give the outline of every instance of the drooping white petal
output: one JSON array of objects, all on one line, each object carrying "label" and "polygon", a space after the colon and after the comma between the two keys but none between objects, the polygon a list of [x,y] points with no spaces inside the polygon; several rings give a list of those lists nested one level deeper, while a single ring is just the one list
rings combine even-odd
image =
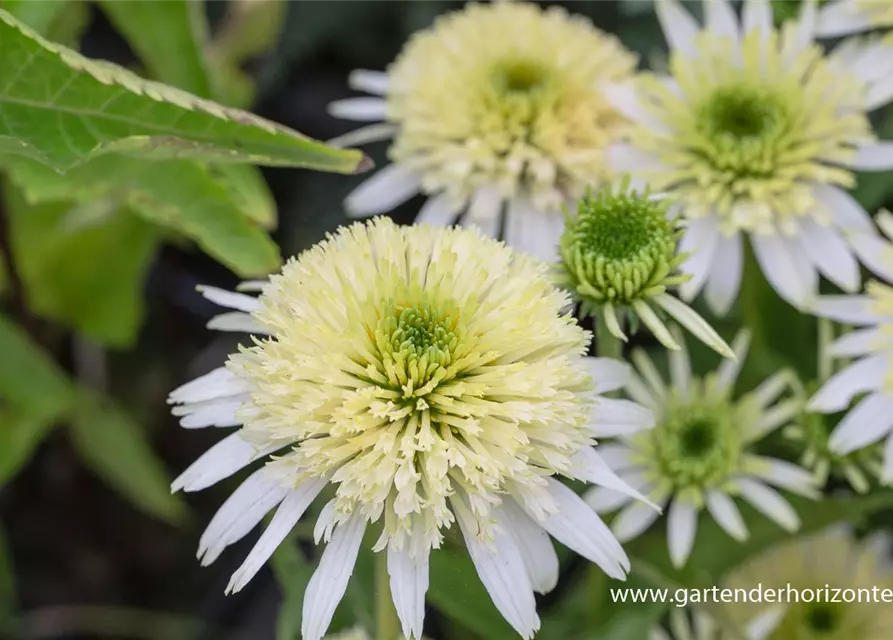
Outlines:
[{"label": "drooping white petal", "polygon": [[621,388],[628,383],[630,375],[630,369],[629,365],[615,358],[597,357],[584,357],[583,361],[596,386],[596,392],[602,394]]},{"label": "drooping white petal", "polygon": [[817,490],[815,477],[808,471],[792,463],[783,460],[750,454],[747,454],[744,459],[744,467],[750,474],[762,479],[773,485],[809,498],[817,499],[820,495]]},{"label": "drooping white petal", "polygon": [[356,512],[336,528],[322,555],[318,566],[308,584],[304,596],[301,634],[303,640],[320,640],[325,635],[336,609],[344,594],[355,564],[367,522],[362,514]]},{"label": "drooping white petal", "polygon": [[550,592],[557,585],[559,574],[559,560],[547,532],[531,519],[512,498],[504,499],[501,509],[502,523],[507,531],[514,537],[515,543],[520,553],[532,585],[533,590],[542,594]]},{"label": "drooping white petal", "polygon": [[170,393],[168,399],[168,403],[195,403],[240,394],[246,392],[250,389],[247,383],[228,370],[224,367],[219,367],[179,387]]},{"label": "drooping white petal", "polygon": [[843,162],[849,167],[857,171],[884,171],[893,168],[893,142],[884,141],[880,141],[875,143],[867,143],[858,147],[854,157]]},{"label": "drooping white petal", "polygon": [[767,0],[749,0],[743,3],[742,13],[743,31],[744,34],[756,29],[767,34],[773,27],[772,8]]},{"label": "drooping white petal", "polygon": [[833,0],[819,10],[818,19],[816,27],[816,35],[820,37],[838,37],[868,30],[871,26],[870,15],[860,7],[859,2],[851,0]]},{"label": "drooping white petal", "polygon": [[732,343],[731,350],[734,356],[723,361],[717,369],[715,382],[717,390],[726,390],[732,388],[735,384],[749,348],[751,335],[750,331],[746,328],[739,331]]},{"label": "drooping white petal", "polygon": [[681,349],[669,351],[668,357],[671,382],[675,391],[680,397],[684,399],[688,398],[691,383],[692,373],[690,360],[687,348],[684,339],[677,335],[676,340]]},{"label": "drooping white petal", "polygon": [[631,456],[632,450],[626,445],[615,442],[599,443],[597,452],[609,467],[616,473],[622,472],[637,466],[632,460]]},{"label": "drooping white petal", "polygon": [[787,424],[802,412],[803,406],[802,401],[798,398],[790,398],[773,406],[762,413],[759,418],[746,426],[744,435],[747,442],[754,442],[760,440],[768,434]]},{"label": "drooping white petal", "polygon": [[755,405],[760,411],[764,410],[778,399],[781,394],[786,390],[790,388],[792,379],[797,376],[789,370],[781,370],[767,378],[762,382],[752,391],[748,395]]},{"label": "drooping white petal", "polygon": [[[888,76],[880,79],[869,87],[865,100],[864,108],[868,111],[872,111],[881,107],[889,103],[893,97],[893,77]],[[888,48],[887,55],[891,52]]]},{"label": "drooping white petal", "polygon": [[[854,292],[859,288],[861,280],[858,263],[853,255],[852,251],[842,237],[832,228],[818,224],[811,220],[806,220],[800,223],[800,229],[801,233],[798,237],[798,243],[815,267],[829,280],[848,292]],[[869,236],[872,240],[876,236]]]},{"label": "drooping white petal", "polygon": [[587,491],[584,495],[584,500],[588,506],[598,513],[608,514],[632,502],[632,498],[628,494],[609,489],[602,487],[596,487]]},{"label": "drooping white petal", "polygon": [[833,185],[822,184],[813,186],[812,191],[818,202],[825,204],[833,216],[838,227],[845,230],[861,231],[867,233],[877,233],[870,215],[848,192]]},{"label": "drooping white petal", "polygon": [[828,318],[844,324],[849,324],[861,326],[877,324],[879,316],[871,310],[872,299],[865,295],[834,295],[832,296],[821,296],[812,303],[810,310],[814,314]]},{"label": "drooping white petal", "polygon": [[882,386],[884,377],[889,367],[889,357],[885,355],[878,355],[860,360],[833,375],[819,390],[811,399],[808,406],[810,410],[828,413],[842,410],[848,407],[852,398],[861,393],[877,390]]},{"label": "drooping white petal", "polygon": [[613,437],[623,434],[631,434],[643,429],[650,428],[654,423],[654,416],[652,412],[639,404],[625,399],[607,398],[599,398],[592,411],[592,421],[590,429],[595,437]]},{"label": "drooping white petal", "polygon": [[345,198],[345,207],[348,214],[353,217],[360,217],[388,212],[418,193],[420,187],[421,177],[419,173],[404,164],[396,163],[385,167],[363,182]]},{"label": "drooping white petal", "polygon": [[815,293],[817,281],[817,274],[810,264],[803,267],[804,258],[790,248],[785,240],[777,236],[764,235],[760,236],[752,236],[752,244],[755,255],[765,277],[780,296],[795,307],[801,309],[805,307]]},{"label": "drooping white petal", "polygon": [[795,532],[800,526],[800,518],[789,502],[776,491],[762,482],[748,478],[739,478],[736,482],[742,498],[752,506],[778,524],[788,532]]},{"label": "drooping white petal", "polygon": [[880,440],[889,434],[893,428],[893,398],[880,392],[869,394],[863,399],[844,417],[833,431],[829,440],[829,447],[834,453],[845,454],[855,451]]},{"label": "drooping white petal", "polygon": [[458,215],[464,204],[462,201],[458,201],[446,194],[441,194],[427,199],[425,203],[421,208],[415,220],[416,224],[429,224],[433,226],[448,226],[454,224]]},{"label": "drooping white petal", "polygon": [[782,604],[776,604],[769,607],[756,616],[753,620],[748,623],[745,629],[745,640],[767,640],[776,629],[783,619],[788,611],[787,605]]},{"label": "drooping white petal", "polygon": [[468,551],[480,578],[496,607],[510,625],[525,639],[531,639],[539,628],[540,621],[537,615],[533,589],[519,551],[511,535],[505,532],[497,532],[492,541],[482,540],[479,536],[479,525],[469,509],[455,496],[451,502]]},{"label": "drooping white petal", "polygon": [[830,346],[828,350],[829,355],[836,357],[856,357],[868,354],[881,345],[893,348],[893,337],[889,336],[881,328],[871,328],[852,331],[835,340]]},{"label": "drooping white petal", "polygon": [[219,509],[211,520],[201,537],[197,554],[203,566],[207,566],[216,560],[226,547],[240,540],[259,524],[265,515],[279,504],[290,491],[271,478],[264,469],[260,469],[247,478],[230,496]]},{"label": "drooping white petal", "polygon": [[395,136],[399,129],[396,125],[388,123],[379,123],[361,127],[352,131],[328,140],[326,144],[338,148],[349,148],[362,145],[391,139]]},{"label": "drooping white petal", "polygon": [[679,290],[681,298],[691,301],[700,292],[712,271],[717,246],[721,237],[716,222],[711,218],[699,218],[689,222],[679,245],[679,253],[689,253],[693,254],[683,263],[681,268],[684,273],[692,276],[690,280],[680,285]]},{"label": "drooping white petal", "polygon": [[627,542],[637,537],[646,531],[660,515],[660,511],[641,503],[631,503],[624,508],[618,515],[612,523],[611,528],[620,543]]},{"label": "drooping white petal", "polygon": [[739,292],[743,269],[743,241],[741,233],[736,232],[731,236],[721,238],[717,244],[704,291],[707,304],[716,315],[722,316],[726,315],[736,299]]},{"label": "drooping white petal", "polygon": [[860,261],[873,273],[889,282],[893,282],[893,244],[887,239],[871,234],[854,234],[851,238],[851,246],[858,256]]},{"label": "drooping white petal", "polygon": [[697,530],[697,524],[698,512],[694,505],[684,500],[676,499],[671,504],[668,511],[667,529],[669,552],[672,563],[678,568],[685,564],[692,550]]},{"label": "drooping white petal", "polygon": [[387,119],[387,102],[385,99],[376,97],[360,97],[356,98],[350,98],[334,101],[328,105],[328,110],[329,114],[335,117],[349,120],[360,121],[378,121]]},{"label": "drooping white petal", "polygon": [[311,503],[326,484],[328,480],[324,477],[311,479],[302,483],[288,493],[280,505],[272,519],[243,563],[232,576],[226,590],[228,594],[240,591],[256,574],[290,532]]},{"label": "drooping white petal", "polygon": [[415,556],[406,551],[399,551],[389,547],[387,551],[387,567],[392,598],[401,626],[403,634],[406,638],[422,638],[425,609],[425,597],[429,584],[429,550],[426,546]]},{"label": "drooping white petal", "polygon": [[671,129],[657,116],[651,112],[642,104],[634,84],[630,82],[619,83],[607,82],[601,86],[601,93],[615,109],[631,120],[654,131],[662,133],[670,133]]},{"label": "drooping white petal", "polygon": [[269,335],[269,331],[253,316],[247,313],[235,311],[219,314],[211,318],[206,325],[208,329],[220,331],[226,331],[250,333]]},{"label": "drooping white petal", "polygon": [[516,249],[547,261],[553,261],[557,259],[559,241],[564,227],[563,215],[558,211],[540,211],[528,199],[520,198],[514,198],[508,204],[505,238],[507,244]]},{"label": "drooping white petal", "polygon": [[626,494],[648,505],[654,510],[660,509],[638,491],[620,478],[608,465],[595,449],[591,447],[583,447],[578,452],[571,456],[571,475],[576,478],[597,485],[609,488]]},{"label": "drooping white petal", "polygon": [[503,200],[499,190],[491,186],[487,186],[478,188],[472,197],[466,214],[462,221],[463,226],[477,226],[485,235],[496,237],[498,233]]},{"label": "drooping white petal", "polygon": [[387,73],[379,71],[356,69],[351,72],[348,77],[348,86],[354,90],[361,91],[376,95],[386,95],[389,89],[390,80]]},{"label": "drooping white petal", "polygon": [[215,287],[202,285],[197,287],[197,291],[201,293],[203,297],[218,305],[235,309],[249,313],[259,310],[261,306],[257,298],[240,293],[228,291]]},{"label": "drooping white petal", "polygon": [[250,397],[247,393],[239,395],[213,399],[201,402],[185,404],[173,407],[171,413],[176,416],[181,416],[180,425],[185,428],[202,428],[211,426],[218,427],[230,427],[240,425],[242,421],[235,414]]},{"label": "drooping white petal", "polygon": [[663,400],[668,396],[668,389],[654,363],[644,349],[637,349],[633,351],[631,358],[638,372],[648,386],[649,390],[654,397]]},{"label": "drooping white petal", "polygon": [[551,535],[564,545],[596,564],[609,576],[623,581],[630,567],[626,554],[610,530],[587,504],[569,488],[553,478],[547,478],[548,493],[557,506],[557,511],[542,520],[538,520],[526,504],[522,505],[527,513],[532,517]]},{"label": "drooping white petal", "polygon": [[697,53],[696,38],[700,28],[690,13],[675,0],[664,0],[654,4],[660,24],[670,48],[681,53],[684,57],[692,57]]},{"label": "drooping white petal", "polygon": [[743,541],[747,539],[749,535],[748,531],[740,512],[732,499],[728,495],[717,490],[707,492],[705,501],[708,511],[720,527],[733,538],[739,541]]},{"label": "drooping white petal", "polygon": [[[669,349],[676,349],[680,348],[664,322],[655,312],[648,303],[641,299],[633,300],[632,305],[639,319],[651,332],[658,341]],[[656,297],[648,299],[657,302]]]},{"label": "drooping white petal", "polygon": [[179,477],[174,480],[171,487],[174,492],[181,490],[188,492],[197,491],[213,485],[243,468],[252,462],[282,447],[284,443],[279,443],[260,449],[242,439],[240,432],[236,432],[225,438],[213,446],[184,471]]},{"label": "drooping white petal", "polygon": [[680,324],[705,344],[727,358],[733,357],[733,352],[725,342],[707,321],[706,321],[689,306],[666,293],[652,297],[653,301],[657,304]]}]

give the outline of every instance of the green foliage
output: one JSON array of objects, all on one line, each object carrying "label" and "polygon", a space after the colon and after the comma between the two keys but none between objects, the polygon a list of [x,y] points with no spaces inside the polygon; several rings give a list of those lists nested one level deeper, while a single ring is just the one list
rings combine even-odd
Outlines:
[{"label": "green foliage", "polygon": [[62,172],[90,159],[113,151],[153,158],[202,158],[207,160],[307,167],[345,173],[359,169],[363,156],[357,151],[335,150],[249,113],[223,107],[174,88],[145,80],[111,63],[89,60],[71,49],[49,42],[0,9],[0,104],[0,151],[32,157]]},{"label": "green foliage", "polygon": [[184,519],[185,508],[179,496],[170,492],[170,482],[166,472],[152,450],[140,426],[123,410],[101,395],[86,390],[81,393],[72,421],[70,433],[73,444],[82,460],[98,475],[133,504],[148,514],[176,524]]},{"label": "green foliage", "polygon": [[24,191],[28,201],[34,204],[57,201],[94,202],[98,200],[111,200],[131,210],[146,220],[184,235],[193,240],[204,250],[242,276],[262,275],[276,268],[280,261],[278,249],[268,236],[251,221],[257,219],[269,224],[271,220],[269,197],[264,187],[250,170],[217,171],[215,175],[238,178],[228,184],[214,179],[207,167],[195,162],[185,161],[154,162],[132,158],[105,156],[94,159],[60,177],[34,161],[18,161],[10,167],[11,177]]},{"label": "green foliage", "polygon": [[276,640],[296,640],[300,638],[302,614],[302,604],[304,592],[313,572],[313,567],[305,560],[297,546],[295,538],[291,537],[278,546],[271,559],[271,565],[278,583],[282,592],[282,602],[276,622]]},{"label": "green foliage", "polygon": [[6,189],[6,208],[18,271],[25,285],[30,309],[46,318],[64,323],[92,339],[114,346],[127,346],[134,340],[140,327],[144,311],[143,281],[160,239],[158,229],[139,217],[116,206],[114,201],[94,200],[77,207],[68,202],[49,202],[30,207],[15,189]]},{"label": "green foliage", "polygon": [[125,2],[102,0],[100,4],[115,26],[124,36],[143,62],[153,79],[175,86],[203,98],[214,98],[212,79],[202,52],[207,39],[207,26],[204,14],[205,2],[193,0],[167,0],[160,2],[153,0],[132,0]]}]

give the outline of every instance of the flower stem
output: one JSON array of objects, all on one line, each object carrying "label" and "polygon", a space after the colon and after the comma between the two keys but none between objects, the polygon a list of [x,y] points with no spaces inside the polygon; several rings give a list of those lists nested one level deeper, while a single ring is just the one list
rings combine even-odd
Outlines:
[{"label": "flower stem", "polygon": [[829,353],[830,346],[834,339],[834,329],[831,320],[820,317],[818,320],[818,382],[825,382],[833,373],[833,360]]},{"label": "flower stem", "polygon": [[607,328],[606,324],[600,319],[595,319],[596,347],[596,352],[598,356],[618,359],[622,359],[623,347],[623,342],[611,333]]},{"label": "flower stem", "polygon": [[376,640],[398,640],[400,636],[400,625],[392,602],[387,567],[387,552],[383,550],[375,554],[376,558]]}]

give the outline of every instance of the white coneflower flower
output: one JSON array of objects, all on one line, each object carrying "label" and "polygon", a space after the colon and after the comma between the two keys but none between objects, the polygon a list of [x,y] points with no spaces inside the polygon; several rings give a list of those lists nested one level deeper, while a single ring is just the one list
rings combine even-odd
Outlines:
[{"label": "white coneflower flower", "polygon": [[893,26],[893,4],[887,0],[833,0],[819,9],[816,27],[816,34],[821,37],[834,37],[843,36],[875,29]]},{"label": "white coneflower flower", "polygon": [[745,628],[739,630],[739,635],[734,635],[722,627],[709,615],[702,610],[694,609],[689,617],[685,609],[675,608],[670,611],[668,630],[655,626],[649,632],[648,640],[765,640],[778,621],[779,615],[773,610],[767,615],[760,616],[749,622]]},{"label": "white coneflower flower", "polygon": [[213,301],[236,310],[211,323],[216,328],[246,330],[263,337],[229,357],[227,364],[170,394],[183,427],[242,426],[206,453],[173,483],[174,489],[193,491],[207,487],[259,459],[267,462],[226,501],[201,538],[199,554],[206,565],[277,507],[271,522],[227,588],[239,591],[255,574],[326,485],[333,485],[332,496],[318,515],[314,536],[328,543],[304,597],[303,640],[321,639],[345,590],[367,525],[371,523],[381,532],[374,550],[385,553],[394,603],[406,637],[421,637],[430,550],[441,545],[444,529],[457,522],[477,571],[499,611],[524,638],[531,638],[539,625],[533,594],[553,588],[559,565],[549,535],[602,567],[612,578],[622,579],[630,566],[622,548],[601,520],[558,476],[587,481],[635,493],[614,475],[591,446],[599,430],[635,429],[651,425],[651,412],[633,403],[596,396],[622,386],[630,372],[620,361],[583,357],[590,338],[564,310],[570,298],[548,282],[548,265],[470,230],[396,226],[385,218],[343,229],[290,262],[264,285],[258,298],[208,287],[202,292]]},{"label": "white coneflower flower", "polygon": [[836,528],[819,534],[784,543],[769,550],[731,573],[724,581],[723,587],[748,591],[759,585],[784,591],[789,587],[799,591],[799,596],[781,604],[738,602],[723,607],[730,619],[741,626],[759,617],[773,619],[758,640],[889,640],[893,626],[893,609],[881,602],[870,602],[872,588],[885,589],[893,588],[893,578],[888,557],[889,541],[879,536],[859,543],[844,529]]},{"label": "white coneflower flower", "polygon": [[617,339],[628,341],[622,327],[625,319],[633,328],[641,320],[661,343],[671,349],[680,349],[660,315],[672,317],[703,342],[726,357],[733,355],[728,346],[710,325],[690,307],[669,294],[666,290],[685,282],[690,276],[680,273],[679,267],[689,255],[675,252],[681,231],[668,214],[668,203],[653,196],[646,190],[631,189],[627,180],[614,187],[608,184],[594,194],[590,192],[578,202],[576,214],[568,214],[566,228],[561,237],[559,251],[560,261],[556,267],[558,283],[578,301],[583,315],[591,315]]},{"label": "white coneflower flower", "polygon": [[[847,455],[886,439],[881,479],[885,484],[893,483],[893,286],[886,283],[893,283],[893,244],[872,235],[862,235],[856,245],[866,265],[887,282],[869,281],[864,294],[856,295],[823,296],[814,305],[814,313],[848,325],[862,327],[837,339],[829,350],[832,356],[840,358],[856,358],[854,362],[831,377],[811,400],[809,406],[812,411],[832,413],[846,410],[857,395],[868,393],[835,427],[828,442],[830,451],[838,455]],[[878,224],[887,236],[893,240],[893,215],[883,210],[877,217]]]},{"label": "white coneflower flower", "polygon": [[688,223],[680,250],[695,252],[685,267],[694,277],[680,289],[687,300],[704,290],[707,302],[716,313],[725,314],[738,295],[744,262],[744,236],[748,238],[764,275],[780,296],[801,309],[816,293],[819,273],[845,290],[856,291],[860,284],[859,266],[848,236],[850,232],[874,232],[870,215],[844,190],[855,185],[854,171],[893,168],[893,143],[877,142],[866,114],[890,101],[893,94],[893,41],[849,39],[828,55],[813,41],[816,13],[815,3],[805,2],[800,18],[774,29],[769,4],[763,0],[747,0],[740,23],[727,0],[704,1],[706,24],[703,30],[676,0],[663,0],[655,6],[671,49],[668,78],[645,74],[630,83],[616,85],[607,92],[616,106],[634,121],[628,143],[615,146],[611,153],[615,169],[628,172],[676,198]]},{"label": "white coneflower flower", "polygon": [[600,83],[629,77],[637,60],[616,38],[599,31],[583,16],[572,16],[559,7],[542,8],[522,2],[495,2],[491,4],[470,4],[463,10],[439,18],[431,28],[415,34],[386,73],[356,70],[349,79],[352,87],[380,96],[340,100],[330,107],[334,115],[355,120],[386,121],[360,129],[335,141],[345,146],[394,137],[389,153],[392,163],[362,184],[345,202],[349,213],[360,216],[386,212],[420,191],[429,197],[416,221],[448,226],[462,213],[462,224],[475,224],[491,236],[499,234],[502,208],[508,210],[503,235],[509,245],[546,259],[553,259],[564,220],[559,209],[567,199],[579,196],[586,184],[596,183],[606,176],[604,150],[619,138],[621,123],[625,121],[601,94]]},{"label": "white coneflower flower", "polygon": [[[670,556],[674,565],[681,566],[687,561],[695,539],[699,512],[705,507],[712,517],[735,540],[745,540],[749,533],[732,497],[739,496],[790,532],[799,528],[799,518],[789,503],[768,484],[810,497],[817,495],[812,474],[794,464],[753,454],[750,447],[762,437],[789,422],[801,405],[797,399],[781,399],[788,385],[784,374],[776,374],[736,401],[732,398],[734,385],[748,346],[748,334],[742,331],[732,344],[738,360],[725,360],[716,371],[702,379],[693,377],[685,350],[669,351],[671,386],[666,385],[649,357],[641,349],[632,355],[642,377],[633,374],[626,387],[631,398],[655,411],[656,427],[640,432],[617,431],[618,442],[600,445],[602,455],[623,479],[662,508],[670,501],[667,526]],[[609,489],[596,488],[586,498],[598,512],[608,512],[623,507],[611,525],[615,535],[624,542],[645,532],[659,515],[627,500],[625,496]]]}]

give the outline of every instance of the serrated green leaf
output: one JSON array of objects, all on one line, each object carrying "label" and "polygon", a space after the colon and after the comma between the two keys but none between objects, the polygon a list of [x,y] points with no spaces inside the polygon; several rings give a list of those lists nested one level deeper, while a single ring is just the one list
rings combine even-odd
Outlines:
[{"label": "serrated green leaf", "polygon": [[185,514],[184,504],[179,496],[171,493],[168,474],[150,446],[140,426],[125,411],[97,393],[84,390],[80,398],[70,426],[71,440],[82,461],[113,488],[144,512],[171,523],[181,522]]},{"label": "serrated green leaf", "polygon": [[91,158],[114,152],[153,158],[199,158],[216,161],[304,167],[346,173],[368,168],[361,152],[334,149],[274,123],[245,112],[227,108],[172,87],[145,80],[112,63],[90,60],[70,49],[48,41],[0,9],[0,141],[0,149],[29,156],[63,173]]},{"label": "serrated green leaf", "polygon": [[196,0],[132,0],[125,2],[113,0],[101,0],[100,5],[113,24],[123,35],[142,61],[153,79],[169,84],[204,98],[215,98],[211,77],[203,56],[203,49],[208,38],[204,2]]},{"label": "serrated green leaf", "polygon": [[51,420],[56,418],[70,407],[74,396],[74,389],[68,378],[48,354],[35,344],[24,330],[7,318],[0,314],[0,399],[0,404],[11,408],[23,416],[41,416]]},{"label": "serrated green leaf", "polygon": [[[33,204],[62,200],[66,201],[89,202],[96,200],[112,200],[133,211],[146,220],[177,231],[192,239],[205,251],[243,277],[265,275],[280,265],[279,249],[266,233],[251,222],[227,189],[210,175],[208,169],[196,162],[184,161],[157,162],[130,158],[103,156],[95,159],[60,176],[36,162],[24,160],[15,161],[8,167],[11,178],[24,192],[28,201]],[[253,201],[250,208],[257,215],[264,214]],[[247,202],[242,192],[242,206]]]},{"label": "serrated green leaf", "polygon": [[121,347],[128,346],[135,340],[144,315],[143,281],[160,242],[160,234],[157,228],[128,211],[121,211],[114,201],[93,200],[80,207],[64,201],[28,206],[18,191],[9,187],[5,192],[12,243],[20,276],[24,282],[30,309],[46,318],[70,325],[80,333],[106,345]]},{"label": "serrated green leaf", "polygon": [[447,547],[433,552],[430,558],[431,579],[427,598],[430,603],[443,613],[486,640],[514,640],[518,637],[494,606],[488,593],[478,577],[472,562],[466,552]]}]

